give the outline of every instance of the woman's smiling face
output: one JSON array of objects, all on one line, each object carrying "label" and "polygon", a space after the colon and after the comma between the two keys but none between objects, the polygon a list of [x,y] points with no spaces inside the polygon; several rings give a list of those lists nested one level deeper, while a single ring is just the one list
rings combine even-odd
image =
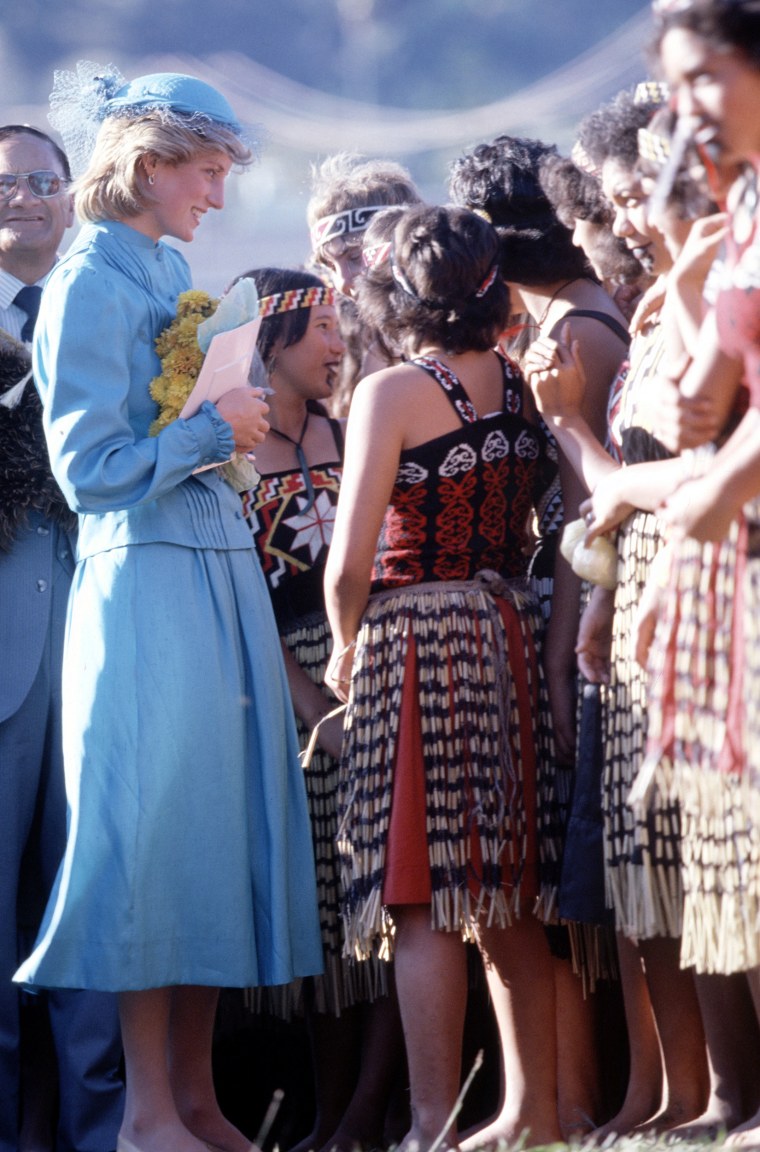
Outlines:
[{"label": "woman's smiling face", "polygon": [[638,173],[615,159],[610,158],[604,161],[602,172],[602,189],[614,212],[612,231],[622,240],[648,273],[656,275],[670,267],[671,261],[663,235],[651,225],[647,213],[647,197]]},{"label": "woman's smiling face", "polygon": [[680,115],[694,121],[694,137],[697,142],[715,151],[723,164],[730,164],[751,161],[760,155],[760,120],[755,113],[760,103],[760,70],[739,49],[717,48],[691,30],[675,27],[665,32],[660,45],[660,60]]},{"label": "woman's smiling face", "polygon": [[170,164],[162,160],[148,157],[145,161],[147,177],[144,191],[145,207],[135,219],[126,221],[156,241],[166,236],[190,242],[204,214],[211,208],[220,209],[224,206],[224,184],[232,165],[231,159],[223,150],[201,151],[181,164]]}]

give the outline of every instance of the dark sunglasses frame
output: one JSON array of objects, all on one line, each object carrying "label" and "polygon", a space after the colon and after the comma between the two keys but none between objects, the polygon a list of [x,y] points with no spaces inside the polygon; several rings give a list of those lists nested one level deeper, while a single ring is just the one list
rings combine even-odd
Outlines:
[{"label": "dark sunglasses frame", "polygon": [[[58,195],[60,191],[66,187],[69,182],[66,178],[51,170],[36,170],[31,172],[21,173],[0,173],[0,202],[8,201],[16,194],[20,180],[25,179],[30,190],[35,197],[42,199],[48,199]],[[52,191],[41,190],[37,186],[42,178],[55,185]],[[13,183],[4,188],[4,182],[12,180]],[[47,187],[43,182],[42,188]]]}]

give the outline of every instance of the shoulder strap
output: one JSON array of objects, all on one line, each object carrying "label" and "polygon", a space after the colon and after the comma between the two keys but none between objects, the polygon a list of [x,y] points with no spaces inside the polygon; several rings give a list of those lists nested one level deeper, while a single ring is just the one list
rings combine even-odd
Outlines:
[{"label": "shoulder strap", "polygon": [[478,420],[478,414],[458,378],[443,362],[432,356],[425,356],[414,359],[410,362],[420,368],[432,377],[439,384],[463,423],[472,423]]},{"label": "shoulder strap", "polygon": [[571,309],[562,316],[561,321],[570,317],[589,318],[597,320],[608,328],[623,342],[627,345],[630,343],[630,334],[626,328],[618,321],[613,317],[603,312],[595,310],[579,309]]},{"label": "shoulder strap", "polygon": [[523,413],[524,403],[524,389],[525,381],[518,364],[500,350],[496,350],[496,354],[502,365],[504,388],[504,411],[512,415],[518,415]]},{"label": "shoulder strap", "polygon": [[343,462],[344,457],[345,441],[343,425],[340,420],[332,417],[328,417],[328,422],[330,426],[340,461]]}]

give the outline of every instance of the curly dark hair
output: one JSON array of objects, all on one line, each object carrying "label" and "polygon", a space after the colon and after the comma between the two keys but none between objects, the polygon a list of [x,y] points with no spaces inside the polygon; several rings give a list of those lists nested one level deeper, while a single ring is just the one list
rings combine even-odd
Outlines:
[{"label": "curly dark hair", "polygon": [[577,220],[587,220],[605,234],[600,234],[594,261],[594,266],[600,274],[619,283],[633,283],[641,277],[644,271],[640,263],[624,243],[612,233],[613,209],[603,193],[598,179],[577,166],[572,159],[549,153],[541,162],[539,175],[541,186],[561,222],[573,230]]},{"label": "curly dark hair", "polygon": [[357,282],[356,297],[361,320],[373,332],[382,332],[390,347],[402,348],[411,335],[418,346],[427,343],[440,344],[453,354],[471,350],[483,351],[495,346],[509,316],[509,291],[498,273],[499,241],[495,230],[479,215],[459,207],[412,206],[401,213],[392,234],[391,258],[371,269]]},{"label": "curly dark hair", "polygon": [[551,152],[544,157],[539,166],[539,183],[560,221],[571,230],[577,219],[586,220],[598,224],[611,224],[612,212],[609,204],[603,194],[599,180],[594,176],[583,171],[570,159]]},{"label": "curly dark hair", "polygon": [[501,135],[490,142],[481,144],[454,161],[450,169],[449,192],[455,202],[471,209],[485,212],[498,233],[500,244],[500,268],[505,280],[528,286],[548,284],[564,279],[593,274],[582,252],[573,244],[570,230],[559,219],[541,186],[539,175],[542,162],[549,156],[557,154],[556,149],[537,140]]},{"label": "curly dark hair", "polygon": [[606,159],[613,160],[632,171],[638,162],[638,129],[646,126],[660,105],[654,102],[636,102],[633,90],[621,90],[611,101],[605,103],[582,120],[578,132],[578,142],[596,168],[600,169]]},{"label": "curly dark hair", "polygon": [[[262,320],[257,341],[257,349],[268,373],[270,370],[276,344],[281,340],[283,348],[299,343],[307,331],[311,309],[306,307],[265,317]],[[224,290],[224,295],[241,279],[251,279],[255,282],[259,298],[301,288],[325,287],[325,282],[315,274],[297,269],[288,269],[266,267],[247,271],[237,276]]]},{"label": "curly dark hair", "polygon": [[682,9],[664,12],[656,16],[654,42],[652,48],[653,54],[657,53],[664,35],[672,28],[681,28],[694,33],[716,49],[733,49],[743,54],[756,68],[760,69],[760,4],[755,0],[693,0],[688,6]]}]

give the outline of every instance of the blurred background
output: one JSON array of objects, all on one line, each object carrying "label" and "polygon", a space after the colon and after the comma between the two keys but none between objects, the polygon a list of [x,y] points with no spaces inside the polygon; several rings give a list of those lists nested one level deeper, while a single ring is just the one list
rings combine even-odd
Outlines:
[{"label": "blurred background", "polygon": [[229,179],[226,211],[207,215],[191,246],[177,243],[191,263],[195,285],[214,293],[245,268],[266,264],[299,265],[310,252],[305,217],[312,163],[340,149],[393,158],[406,164],[429,202],[445,201],[449,163],[464,148],[502,132],[538,137],[568,153],[580,118],[621,89],[648,77],[649,5],[636,0],[276,0],[74,0],[25,0],[4,6],[0,31],[0,75],[3,79],[3,122],[26,122],[47,129],[47,101],[55,69],[70,69],[83,59],[116,66],[127,78],[153,71],[188,71],[222,89],[243,121],[260,127],[261,159],[248,173]]}]

